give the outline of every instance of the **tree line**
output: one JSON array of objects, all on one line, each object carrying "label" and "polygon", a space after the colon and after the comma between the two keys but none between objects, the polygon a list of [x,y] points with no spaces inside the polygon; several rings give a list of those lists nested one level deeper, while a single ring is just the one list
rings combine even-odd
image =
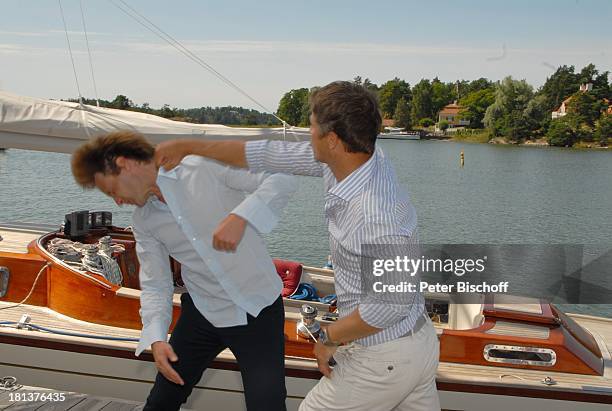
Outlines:
[{"label": "tree line", "polygon": [[[470,121],[468,128],[481,129],[488,134],[489,138],[502,137],[511,142],[521,142],[543,138],[551,145],[562,146],[571,146],[580,141],[595,141],[605,145],[612,136],[612,116],[607,114],[608,106],[612,100],[612,85],[609,81],[609,71],[599,72],[594,64],[589,64],[577,72],[574,66],[560,66],[537,91],[524,80],[517,80],[509,76],[500,81],[492,81],[486,78],[481,78],[471,81],[442,82],[436,77],[431,80],[423,78],[413,86],[398,77],[377,85],[367,78],[356,77],[352,80],[377,94],[383,117],[394,120],[395,126],[407,129],[430,127],[437,123],[442,130],[448,125],[445,121],[437,122],[438,114],[443,107],[457,100],[461,108],[459,118]],[[295,89],[285,93],[280,102],[277,114],[292,125],[308,126],[308,96],[316,88],[303,88]],[[553,120],[551,115],[568,97],[572,97],[567,104],[567,115]],[[592,83],[592,89],[587,92],[580,91],[580,85]]]},{"label": "tree line", "polygon": [[[518,80],[509,76],[499,81],[493,81],[483,77],[470,81],[443,82],[436,77],[431,80],[422,79],[412,86],[406,81],[397,77],[378,85],[369,79],[356,76],[351,80],[377,94],[383,118],[394,119],[395,126],[408,130],[416,128],[428,128],[436,125],[443,130],[449,125],[445,121],[437,122],[438,114],[442,108],[456,100],[461,108],[459,118],[469,121],[469,128],[487,133],[489,139],[502,137],[511,142],[519,142],[545,138],[551,146],[573,146],[577,141],[596,142],[606,146],[612,135],[612,115],[607,115],[608,106],[612,100],[612,85],[609,81],[609,71],[600,72],[593,64],[589,64],[577,72],[574,66],[560,66],[537,91],[524,80]],[[99,106],[148,113],[174,120],[205,124],[220,124],[242,126],[281,126],[280,122],[271,114],[241,107],[205,107],[181,109],[164,104],[160,109],[153,108],[147,103],[136,105],[125,95],[118,95],[113,101],[99,100]],[[307,127],[309,123],[309,96],[317,87],[293,89],[285,93],[281,99],[276,114],[291,125]],[[550,114],[569,98],[566,115],[553,120]],[[587,92],[580,91],[580,85],[592,83],[592,89]],[[85,104],[97,105],[95,99],[84,99]]]},{"label": "tree line", "polygon": [[[278,121],[272,114],[266,113],[262,113],[256,110],[233,106],[217,107],[205,107],[182,109],[170,106],[166,104],[159,109],[151,108],[148,102],[141,105],[134,104],[126,95],[117,95],[114,100],[99,100],[99,105],[102,107],[141,112],[155,115],[172,120],[203,124],[221,124],[233,126],[277,126],[281,124]],[[98,101],[94,99],[85,98],[82,103],[90,105],[96,105]],[[78,102],[78,99],[70,99],[66,101]]]}]

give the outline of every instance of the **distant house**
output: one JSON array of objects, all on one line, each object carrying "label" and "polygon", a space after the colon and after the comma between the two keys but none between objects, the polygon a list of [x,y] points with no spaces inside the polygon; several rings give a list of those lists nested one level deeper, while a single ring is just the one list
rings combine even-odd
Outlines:
[{"label": "distant house", "polygon": [[558,109],[552,112],[552,116],[551,114],[552,119],[556,119],[565,116],[567,113],[567,106],[570,101],[571,101],[572,97],[572,95],[564,100],[563,101]]},{"label": "distant house", "polygon": [[389,119],[383,118],[382,123],[382,125],[384,128],[389,127],[394,127],[395,123],[396,122],[392,119]]},{"label": "distant house", "polygon": [[449,128],[469,126],[469,120],[461,119],[459,115],[462,107],[457,104],[457,100],[451,104],[446,105],[438,114],[438,122],[445,121],[449,124]]},{"label": "distant house", "polygon": [[[568,104],[571,100],[573,96],[570,96],[564,100],[563,101],[558,109],[552,112],[551,115],[552,119],[555,119],[560,118],[566,115],[567,114],[567,110]],[[592,83],[589,83],[585,84],[581,84],[580,87],[580,91],[583,92],[588,92],[592,90]]]}]

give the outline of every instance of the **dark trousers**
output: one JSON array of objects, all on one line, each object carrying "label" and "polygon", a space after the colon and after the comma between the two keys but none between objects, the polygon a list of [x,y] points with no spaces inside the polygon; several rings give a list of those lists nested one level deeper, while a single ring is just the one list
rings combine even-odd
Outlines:
[{"label": "dark trousers", "polygon": [[169,342],[178,357],[178,361],[171,364],[186,384],[182,386],[172,383],[159,373],[143,410],[156,410],[163,411],[178,410],[187,399],[196,383],[198,383],[203,373],[218,354],[226,348],[230,349],[236,358],[242,377],[247,407],[248,411],[286,411],[285,400],[286,396],[284,358],[284,309],[281,296],[272,304],[261,311],[256,318],[248,314],[248,325],[217,328],[204,318],[194,305],[189,294],[183,294],[181,298],[182,306],[180,315]]}]

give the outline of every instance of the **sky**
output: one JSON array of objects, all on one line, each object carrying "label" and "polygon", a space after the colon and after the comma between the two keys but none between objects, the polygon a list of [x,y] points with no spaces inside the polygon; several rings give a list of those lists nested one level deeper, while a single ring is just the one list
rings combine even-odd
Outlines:
[{"label": "sky", "polygon": [[[578,70],[592,61],[600,71],[612,70],[612,53],[609,30],[612,19],[612,1],[604,0],[422,1],[354,1],[313,0],[255,1],[61,0],[81,94],[92,99],[95,95],[81,15],[82,3],[98,96],[111,101],[117,94],[124,94],[137,104],[147,103],[157,108],[164,104],[181,108],[231,105],[263,109],[169,45],[125,14],[117,5],[125,9],[127,4],[181,43],[204,62],[229,79],[270,111],[276,111],[280,98],[290,89],[323,85],[335,80],[349,80],[358,75],[379,84],[398,76],[413,85],[421,79],[437,77],[443,81],[470,80],[482,77],[497,80],[509,75],[526,80],[537,89],[561,64],[574,65]],[[78,93],[58,0],[1,0],[0,25],[0,90],[43,98],[75,98]]]}]

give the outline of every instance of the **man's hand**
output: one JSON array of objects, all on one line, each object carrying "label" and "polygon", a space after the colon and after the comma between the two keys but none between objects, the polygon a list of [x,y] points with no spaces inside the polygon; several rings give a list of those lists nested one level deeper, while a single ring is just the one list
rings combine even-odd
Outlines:
[{"label": "man's hand", "polygon": [[162,142],[156,146],[155,156],[154,157],[155,163],[158,167],[162,167],[167,170],[171,170],[179,164],[185,156],[189,154],[189,140],[171,140]]},{"label": "man's hand", "polygon": [[337,349],[337,347],[333,346],[327,346],[320,342],[317,342],[314,347],[314,354],[317,361],[320,372],[326,377],[331,378],[331,374],[332,370],[329,363]]},{"label": "man's hand", "polygon": [[184,382],[180,376],[169,363],[178,361],[178,358],[170,344],[164,341],[157,341],[152,344],[151,347],[155,361],[155,364],[158,370],[165,378],[174,383],[180,385],[184,385]]},{"label": "man's hand", "polygon": [[213,248],[219,251],[235,252],[244,234],[247,223],[245,219],[234,214],[231,214],[221,222],[213,233]]}]

